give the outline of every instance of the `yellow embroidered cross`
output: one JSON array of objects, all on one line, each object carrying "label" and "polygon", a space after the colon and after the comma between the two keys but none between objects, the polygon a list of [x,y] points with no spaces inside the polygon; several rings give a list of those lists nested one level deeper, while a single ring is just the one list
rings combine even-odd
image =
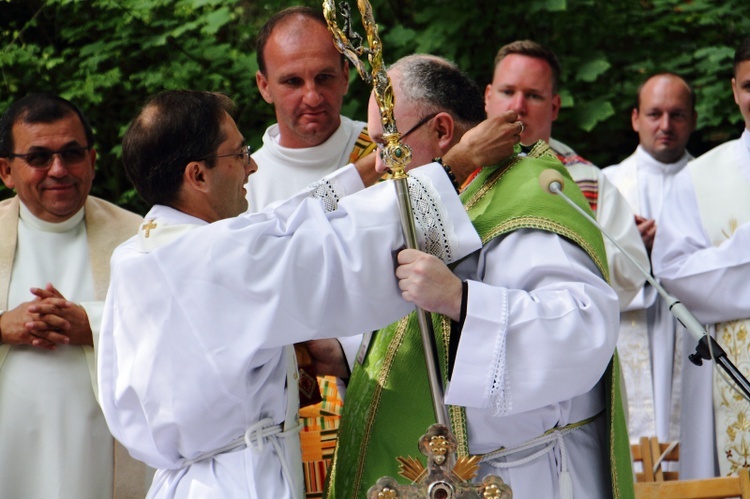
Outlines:
[{"label": "yellow embroidered cross", "polygon": [[142,228],[145,232],[145,238],[149,238],[151,230],[156,228],[158,224],[155,224],[153,219],[149,219],[142,227]]}]

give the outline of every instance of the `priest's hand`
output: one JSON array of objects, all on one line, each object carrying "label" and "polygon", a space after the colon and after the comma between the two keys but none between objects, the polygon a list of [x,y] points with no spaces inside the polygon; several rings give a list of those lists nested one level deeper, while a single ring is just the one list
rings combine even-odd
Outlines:
[{"label": "priest's hand", "polygon": [[31,292],[37,297],[28,308],[30,313],[34,315],[34,320],[27,325],[31,333],[41,338],[47,338],[50,334],[55,337],[59,334],[66,336],[69,344],[93,346],[93,336],[86,311],[83,307],[67,300],[53,285],[48,283],[45,288],[32,288]]},{"label": "priest's hand", "polygon": [[326,375],[335,376],[342,379],[347,379],[350,375],[348,365],[342,347],[338,340],[334,339],[323,339],[321,340],[310,340],[305,343],[312,358],[316,373],[321,376]]},{"label": "priest's hand", "polygon": [[444,164],[448,164],[456,177],[457,182],[460,186],[475,169],[496,164],[509,157],[513,154],[515,145],[520,142],[520,134],[522,127],[517,120],[517,114],[511,110],[501,114],[487,119],[468,131],[461,137],[460,142],[450,149],[443,157]]},{"label": "priest's hand", "polygon": [[429,312],[439,313],[447,316],[456,321],[460,320],[462,296],[462,283],[441,260],[434,256],[414,249],[404,249],[398,255],[399,266],[396,270],[396,275],[399,280],[399,287],[402,291],[402,297],[407,301],[412,303]]},{"label": "priest's hand", "polygon": [[635,222],[648,253],[650,256],[655,236],[656,228],[656,224],[654,219],[648,219],[635,214]]},{"label": "priest's hand", "polygon": [[34,333],[31,326],[37,318],[34,314],[29,311],[29,308],[39,302],[34,301],[22,303],[13,309],[6,311],[0,318],[0,339],[3,344],[16,345],[29,345],[49,350],[55,350],[58,344],[69,344],[69,338],[65,335],[53,330],[46,331],[43,335],[40,336]]}]

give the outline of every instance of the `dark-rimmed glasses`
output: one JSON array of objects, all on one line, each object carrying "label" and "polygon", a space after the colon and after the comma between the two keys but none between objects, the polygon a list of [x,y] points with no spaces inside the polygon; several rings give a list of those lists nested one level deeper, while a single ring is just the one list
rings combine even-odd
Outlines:
[{"label": "dark-rimmed glasses", "polygon": [[242,158],[243,164],[246,166],[250,164],[250,159],[252,151],[252,147],[249,145],[245,145],[247,146],[243,146],[242,150],[238,152],[231,153],[204,157],[195,161],[201,161],[221,158],[226,157],[233,157]]},{"label": "dark-rimmed glasses", "polygon": [[433,113],[428,115],[423,118],[406,132],[401,135],[400,138],[402,140],[406,138],[410,134],[437,116],[438,113]]},{"label": "dark-rimmed glasses", "polygon": [[[415,131],[428,122],[437,116],[438,113],[433,113],[426,116],[419,121],[406,132],[400,136],[399,140],[402,141],[410,134]],[[380,143],[376,144],[382,159],[383,154],[383,150],[386,144]]]},{"label": "dark-rimmed glasses", "polygon": [[40,169],[50,168],[55,155],[59,156],[62,163],[67,166],[76,165],[82,162],[86,159],[88,151],[92,148],[89,146],[79,146],[77,147],[68,147],[54,151],[43,148],[36,149],[31,152],[22,154],[20,153],[11,153],[7,156],[12,159],[17,157],[23,159],[30,167]]}]

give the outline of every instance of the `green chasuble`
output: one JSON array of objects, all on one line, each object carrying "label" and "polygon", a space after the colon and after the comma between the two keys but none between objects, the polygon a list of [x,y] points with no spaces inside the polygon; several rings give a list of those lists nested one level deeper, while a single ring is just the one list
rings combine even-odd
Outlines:
[{"label": "green chasuble", "polygon": [[[403,483],[409,482],[398,474],[397,457],[413,456],[426,463],[417,446],[419,439],[435,421],[421,340],[415,314],[411,314],[400,321],[374,333],[362,364],[355,364],[347,389],[338,441],[325,493],[328,499],[365,498],[367,491],[380,477],[389,476]],[[518,229],[527,228],[554,232],[577,244],[588,253],[603,275],[608,279],[607,263],[602,237],[598,230],[558,196],[547,193],[539,186],[539,173],[547,169],[556,169],[565,179],[564,193],[590,213],[587,202],[562,165],[543,142],[539,142],[525,158],[515,155],[501,165],[485,168],[460,196],[484,244],[496,237]],[[614,498],[634,498],[630,452],[619,382],[606,384],[607,391],[606,412],[610,429],[610,454]],[[447,379],[450,326],[450,318],[432,314],[442,378]],[[464,408],[448,405],[452,431],[458,442],[458,455],[468,455],[468,440]],[[616,355],[605,374],[610,381],[620,379]]]}]

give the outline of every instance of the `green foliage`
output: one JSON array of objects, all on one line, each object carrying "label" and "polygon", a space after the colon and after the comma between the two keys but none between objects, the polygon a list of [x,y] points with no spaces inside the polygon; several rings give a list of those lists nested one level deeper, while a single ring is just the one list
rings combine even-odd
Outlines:
[{"label": "green foliage", "polygon": [[[413,52],[435,53],[455,61],[483,86],[491,81],[493,57],[500,46],[516,39],[533,39],[555,50],[563,65],[561,94],[563,107],[552,134],[602,166],[615,163],[630,153],[637,141],[629,119],[638,86],[649,73],[666,70],[680,73],[693,82],[697,94],[698,128],[690,147],[695,154],[740,134],[741,118],[732,97],[730,86],[732,55],[739,40],[750,33],[750,2],[735,0],[719,3],[708,0],[623,0],[616,2],[589,0],[530,0],[523,2],[424,0],[372,0],[373,12],[379,25],[386,63]],[[91,119],[97,136],[98,172],[93,193],[141,212],[145,209],[131,188],[120,166],[120,140],[130,119],[148,97],[163,89],[182,88],[222,91],[233,97],[240,107],[238,125],[253,146],[258,148],[264,128],[274,121],[273,109],[261,99],[255,84],[254,39],[261,24],[276,11],[302,2],[291,0],[0,0],[0,112],[12,101],[32,91],[52,91],[76,102]],[[343,113],[364,120],[369,89],[354,74]],[[361,34],[355,0],[350,0],[358,30]],[[304,1],[305,5],[320,8],[319,1]]]}]

